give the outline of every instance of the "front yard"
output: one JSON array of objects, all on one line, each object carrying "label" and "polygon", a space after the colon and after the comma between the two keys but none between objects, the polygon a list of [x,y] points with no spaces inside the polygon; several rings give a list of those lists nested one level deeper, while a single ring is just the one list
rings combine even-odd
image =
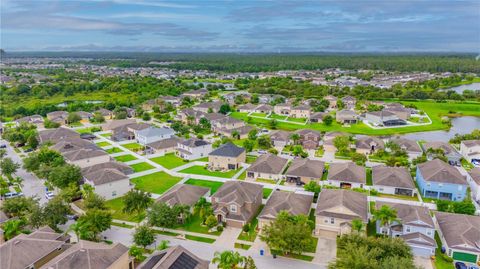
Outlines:
[{"label": "front yard", "polygon": [[105,151],[110,154],[118,153],[123,152],[120,148],[116,147],[111,147],[113,148],[106,149]]},{"label": "front yard", "polygon": [[188,222],[188,223],[182,225],[176,228],[179,230],[182,230],[192,232],[207,234],[214,235],[219,235],[222,233],[217,231],[213,232],[209,232],[209,230],[207,226],[203,226],[202,224],[202,220],[198,214],[193,214],[195,215],[192,215]]},{"label": "front yard", "polygon": [[106,201],[106,206],[111,210],[113,219],[128,221],[133,222],[139,222],[143,220],[146,215],[145,211],[138,214],[124,213],[123,210],[124,205],[122,197],[121,197]]},{"label": "front yard", "polygon": [[102,147],[111,146],[111,144],[109,142],[104,141],[100,142],[96,143],[96,144],[98,147]]},{"label": "front yard", "polygon": [[188,168],[187,168],[180,171],[178,172],[189,174],[193,174],[211,176],[225,178],[231,178],[241,169],[234,170],[230,170],[225,172],[217,171],[212,171],[208,170],[205,166],[193,166]]},{"label": "front yard", "polygon": [[263,188],[263,198],[266,199],[268,198],[273,190],[268,188]]},{"label": "front yard", "polygon": [[134,142],[135,143],[123,144],[122,146],[132,151],[138,151],[143,150],[144,146],[143,146],[139,144]]},{"label": "front yard", "polygon": [[120,162],[127,162],[135,160],[136,160],[138,159],[134,156],[130,154],[126,154],[128,155],[123,155],[115,157],[114,156],[115,160],[116,160]]},{"label": "front yard", "polygon": [[139,163],[131,165],[130,166],[134,171],[136,173],[152,169],[156,168],[155,167],[146,162],[143,162]]},{"label": "front yard", "polygon": [[212,181],[197,179],[189,179],[184,183],[186,184],[204,187],[210,188],[211,192],[210,193],[212,196],[224,183],[222,182]]},{"label": "front yard", "polygon": [[151,159],[150,160],[168,169],[171,169],[176,167],[181,166],[189,162],[187,161],[186,161],[172,153],[170,153],[160,157],[156,157]]},{"label": "front yard", "polygon": [[159,172],[143,176],[131,179],[131,182],[135,184],[135,188],[140,189],[140,190],[157,194],[161,194],[169,189],[179,182],[181,178],[172,176],[162,171]]}]

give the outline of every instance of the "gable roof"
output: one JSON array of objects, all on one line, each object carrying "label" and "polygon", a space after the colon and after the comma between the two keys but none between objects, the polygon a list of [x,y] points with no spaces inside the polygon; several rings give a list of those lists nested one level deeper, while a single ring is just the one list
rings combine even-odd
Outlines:
[{"label": "gable roof", "polygon": [[404,138],[395,138],[397,139],[392,139],[392,142],[396,144],[402,148],[403,148],[408,152],[422,153],[422,150],[420,146],[416,141]]},{"label": "gable roof", "polygon": [[169,204],[169,206],[173,206],[177,204],[184,205],[192,206],[203,196],[210,191],[209,188],[191,185],[185,184],[177,184],[172,188],[165,193],[160,196],[156,201],[156,202]]},{"label": "gable roof", "polygon": [[100,149],[94,149],[82,148],[77,150],[65,152],[62,154],[64,158],[70,161],[76,161],[91,158],[105,156],[109,156],[106,152]]},{"label": "gable roof", "polygon": [[465,145],[465,146],[469,148],[471,147],[480,146],[480,140],[464,140],[460,142]]},{"label": "gable roof", "polygon": [[449,248],[461,249],[476,252],[480,252],[480,217],[467,215],[442,212],[436,212],[435,216],[441,232]]},{"label": "gable roof", "polygon": [[449,144],[445,142],[441,141],[433,141],[429,142],[426,142],[423,146],[426,152],[429,148],[436,149],[443,149],[443,150],[445,154],[456,153],[456,150]]},{"label": "gable roof", "polygon": [[239,147],[230,142],[227,143],[222,145],[210,153],[209,155],[225,157],[237,157],[243,153],[244,151],[245,153],[245,149],[241,147]]},{"label": "gable roof", "polygon": [[402,225],[411,225],[415,226],[422,227],[434,228],[434,223],[431,216],[428,208],[426,207],[407,204],[380,202],[380,201],[375,204],[377,209],[381,208],[383,205],[387,205],[392,208],[396,210],[397,216],[400,220]]},{"label": "gable roof", "polygon": [[251,203],[255,202],[257,197],[263,190],[263,186],[259,184],[252,183],[241,181],[227,181],[222,185],[212,197],[217,199],[219,203],[220,202],[228,203],[233,202],[242,205],[247,202]]},{"label": "gable roof", "polygon": [[55,143],[61,140],[69,138],[80,138],[80,134],[73,130],[67,128],[61,127],[54,129],[49,129],[41,131],[40,130],[38,134],[39,136],[39,141],[41,144],[50,141],[54,143]]},{"label": "gable roof", "polygon": [[294,132],[302,136],[310,135],[312,136],[321,137],[321,133],[319,131],[308,129],[301,129]]},{"label": "gable roof", "polygon": [[289,141],[291,133],[286,131],[280,130],[279,130],[272,132],[270,135],[270,139],[274,141]]},{"label": "gable roof", "polygon": [[196,138],[192,138],[182,141],[178,142],[181,144],[190,147],[199,147],[207,145],[211,144],[210,143],[204,140]]},{"label": "gable roof", "polygon": [[172,137],[170,138],[169,138],[161,140],[147,144],[147,146],[157,150],[170,148],[174,147],[178,146],[177,145],[181,140],[180,138],[176,137]]},{"label": "gable roof", "polygon": [[95,149],[99,150],[100,148],[95,144],[87,140],[79,138],[80,137],[68,137],[66,138],[61,140],[54,144],[51,148],[52,149],[61,153],[62,153],[79,150],[80,149],[90,149],[94,150]]},{"label": "gable roof", "polygon": [[[318,197],[316,210],[315,212],[316,216],[334,217],[348,220],[352,220],[356,218],[359,218],[366,222],[368,221],[368,205],[367,196],[361,193],[348,190],[339,189],[322,189]],[[333,210],[338,206],[345,207],[356,215],[347,214],[341,211]]]},{"label": "gable roof", "polygon": [[435,160],[428,161],[417,166],[424,180],[429,181],[444,183],[467,185],[466,179],[455,167],[451,166],[439,159],[433,159]]},{"label": "gable roof", "polygon": [[267,153],[268,154],[264,154],[257,158],[255,162],[246,170],[249,172],[254,172],[272,174],[281,174],[283,171],[283,169],[289,160],[285,159],[273,154]]},{"label": "gable roof", "polygon": [[359,149],[366,149],[370,150],[372,145],[374,145],[376,149],[384,149],[385,145],[382,139],[375,137],[367,136],[365,137],[361,137],[357,139],[356,144],[356,148]]},{"label": "gable roof", "polygon": [[470,176],[477,185],[480,185],[480,167],[476,167],[474,168],[468,172]]},{"label": "gable roof", "polygon": [[415,189],[415,186],[411,175],[407,168],[403,167],[376,166],[372,167],[372,179],[373,185],[377,185],[386,186],[406,188]]},{"label": "gable roof", "polygon": [[325,166],[324,162],[317,160],[311,160],[307,158],[303,159],[304,158],[295,158],[292,162],[284,175],[295,176],[315,178],[321,178],[323,174],[324,166]]},{"label": "gable roof", "polygon": [[419,245],[434,248],[437,246],[436,241],[432,238],[419,232],[413,232],[415,233],[403,234],[399,236],[408,244],[411,245]]},{"label": "gable roof", "polygon": [[311,205],[313,201],[313,195],[304,194],[284,191],[274,191],[268,200],[265,206],[257,218],[275,219],[277,215],[280,211],[286,211],[292,215],[308,215],[310,211]]},{"label": "gable roof", "polygon": [[175,133],[173,129],[163,127],[159,128],[151,126],[149,127],[138,131],[137,134],[139,136],[143,136],[148,137],[157,136],[172,135]]},{"label": "gable roof", "polygon": [[129,166],[121,162],[113,161],[109,161],[111,162],[106,162],[97,164],[83,168],[82,169],[82,174],[87,174],[93,172],[99,171],[106,168],[110,168],[118,170],[125,174],[129,174],[133,173],[133,169]]},{"label": "gable roof", "polygon": [[138,269],[208,269],[209,262],[201,259],[180,245],[178,245],[162,251],[156,251],[151,255],[143,262],[138,266]]},{"label": "gable roof", "polygon": [[364,167],[356,164],[352,162],[347,162],[345,163],[332,163],[329,168],[328,173],[327,180],[331,180],[351,182],[358,183],[366,183],[366,171]]},{"label": "gable roof", "polygon": [[136,120],[134,119],[124,119],[120,120],[113,120],[104,124],[103,124],[102,128],[105,130],[112,130],[122,126],[134,123],[136,123]]}]

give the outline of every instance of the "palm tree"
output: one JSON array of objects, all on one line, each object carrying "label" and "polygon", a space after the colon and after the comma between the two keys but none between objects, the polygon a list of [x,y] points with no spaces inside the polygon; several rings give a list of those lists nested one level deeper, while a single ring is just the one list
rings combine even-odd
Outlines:
[{"label": "palm tree", "polygon": [[246,262],[246,258],[245,256],[241,256],[240,253],[232,251],[226,251],[220,252],[216,251],[212,260],[212,263],[217,264],[218,264],[218,268],[223,269],[232,269],[237,268],[238,265],[242,265]]},{"label": "palm tree", "polygon": [[358,233],[360,233],[360,232],[362,229],[364,225],[363,221],[360,219],[353,219],[351,225],[352,225],[352,229]]},{"label": "palm tree", "polygon": [[171,243],[167,240],[162,240],[158,246],[157,245],[157,250],[164,250],[168,248],[169,248],[169,243]]},{"label": "palm tree", "polygon": [[296,133],[293,133],[291,136],[292,141],[293,139],[294,144],[297,144],[300,138],[300,135]]},{"label": "palm tree", "polygon": [[390,227],[391,223],[395,221],[399,222],[398,217],[397,219],[397,214],[396,210],[387,205],[382,205],[382,206],[379,210],[375,210],[373,213],[375,222],[376,221],[380,221],[380,224],[387,229],[387,234],[390,235]]}]

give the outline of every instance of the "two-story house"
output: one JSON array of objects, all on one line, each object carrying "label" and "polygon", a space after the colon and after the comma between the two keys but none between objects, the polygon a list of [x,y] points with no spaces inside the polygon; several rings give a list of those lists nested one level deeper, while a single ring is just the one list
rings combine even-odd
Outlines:
[{"label": "two-story house", "polygon": [[351,96],[346,96],[341,99],[346,109],[353,110],[355,108],[356,102],[356,98]]},{"label": "two-story house", "polygon": [[313,150],[317,148],[318,147],[322,137],[320,132],[314,130],[306,129],[300,129],[302,130],[297,130],[295,133],[299,135],[300,139],[299,138],[299,143],[304,147],[302,148],[309,150]]},{"label": "two-story house", "polygon": [[223,184],[211,198],[211,201],[214,214],[216,216],[219,223],[225,223],[229,226],[240,228],[252,220],[262,203],[263,190],[263,186],[259,184],[251,183],[240,181],[228,181]]},{"label": "two-story house", "polygon": [[235,170],[240,168],[241,164],[246,162],[246,153],[245,149],[237,146],[230,142],[222,145],[216,149],[209,153],[209,168],[216,170]]},{"label": "two-story house", "polygon": [[186,140],[178,142],[177,147],[177,155],[181,158],[187,160],[193,160],[208,156],[208,154],[212,151],[212,147],[211,143],[201,139],[195,138],[191,138]]},{"label": "two-story house", "polygon": [[158,141],[171,138],[175,133],[173,129],[168,128],[164,127],[160,128],[155,127],[151,127],[141,130],[137,131],[136,138],[137,142],[142,145],[145,145]]},{"label": "two-story house", "polygon": [[480,140],[465,140],[460,142],[460,152],[465,159],[470,163],[475,160],[479,163],[480,163]]},{"label": "two-story house", "polygon": [[295,106],[291,107],[290,112],[290,117],[295,118],[310,118],[311,114],[311,107],[308,105],[297,105],[299,106]]},{"label": "two-story house", "polygon": [[435,159],[418,165],[416,171],[416,179],[420,192],[424,197],[429,198],[457,201],[463,201],[466,196],[468,184],[464,176],[454,167],[447,164],[439,159]]},{"label": "two-story house", "polygon": [[99,195],[108,200],[123,196],[134,187],[130,185],[129,177],[122,171],[118,169],[109,167],[103,168],[99,165],[97,169],[93,169],[83,170],[87,172],[82,172],[85,184],[88,184],[94,187],[94,191]]}]

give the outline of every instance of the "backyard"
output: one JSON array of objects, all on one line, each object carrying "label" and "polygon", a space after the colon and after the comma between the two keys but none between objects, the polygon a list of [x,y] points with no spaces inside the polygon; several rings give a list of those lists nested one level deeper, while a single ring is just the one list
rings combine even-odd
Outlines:
[{"label": "backyard", "polygon": [[140,162],[142,163],[137,163],[129,166],[134,170],[135,174],[136,173],[152,169],[156,168],[150,164],[146,162]]},{"label": "backyard", "polygon": [[163,156],[150,159],[152,161],[168,169],[171,169],[176,167],[181,166],[189,162],[187,161],[186,161],[172,153],[170,153]]},{"label": "backyard", "polygon": [[178,172],[182,173],[191,174],[202,175],[218,177],[225,178],[231,178],[241,169],[234,170],[230,170],[225,172],[217,171],[212,171],[208,170],[205,166],[191,166]]},{"label": "backyard", "polygon": [[106,149],[105,151],[110,154],[118,153],[123,152],[120,148],[116,147],[111,147],[113,148]]},{"label": "backyard", "polygon": [[179,182],[181,178],[172,176],[162,171],[159,172],[143,176],[131,179],[131,182],[135,184],[135,188],[140,189],[140,190],[157,194],[161,194],[169,189]]},{"label": "backyard", "polygon": [[123,155],[114,157],[114,159],[120,162],[127,162],[135,160],[136,160],[138,159],[134,156],[130,154],[125,154],[127,155]]},{"label": "backyard", "polygon": [[104,141],[100,142],[96,143],[96,144],[98,147],[102,147],[111,146],[111,144],[109,142]]},{"label": "backyard", "polygon": [[138,151],[143,150],[143,146],[139,144],[134,142],[135,143],[124,144],[122,145],[123,147],[132,151]]},{"label": "backyard", "polygon": [[106,206],[112,211],[112,215],[113,219],[115,219],[133,222],[138,222],[142,221],[145,217],[146,216],[145,212],[139,213],[140,214],[127,213],[123,212],[123,208],[124,206],[122,197],[121,197],[106,201]]},{"label": "backyard", "polygon": [[184,183],[186,184],[204,187],[210,188],[211,192],[210,194],[213,195],[224,183],[222,182],[212,181],[196,179],[189,179]]}]

